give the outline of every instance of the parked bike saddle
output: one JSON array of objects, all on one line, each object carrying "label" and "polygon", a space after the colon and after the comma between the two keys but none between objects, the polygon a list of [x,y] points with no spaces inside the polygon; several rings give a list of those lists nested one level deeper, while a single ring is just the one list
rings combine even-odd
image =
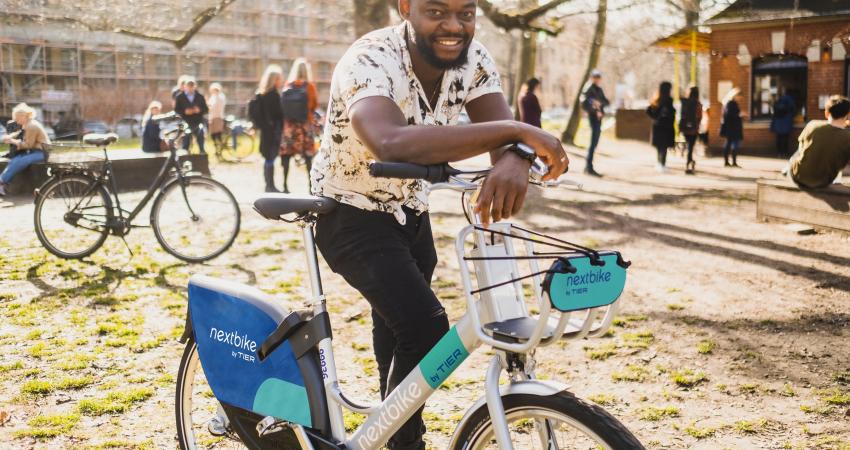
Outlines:
[{"label": "parked bike saddle", "polygon": [[83,136],[82,141],[86,144],[97,146],[101,146],[108,145],[115,142],[119,139],[118,135],[114,133],[90,133]]},{"label": "parked bike saddle", "polygon": [[254,203],[254,209],[265,218],[276,220],[281,218],[281,216],[294,213],[300,216],[308,213],[323,214],[329,213],[337,206],[338,202],[331,198],[300,194],[271,193],[260,196]]}]

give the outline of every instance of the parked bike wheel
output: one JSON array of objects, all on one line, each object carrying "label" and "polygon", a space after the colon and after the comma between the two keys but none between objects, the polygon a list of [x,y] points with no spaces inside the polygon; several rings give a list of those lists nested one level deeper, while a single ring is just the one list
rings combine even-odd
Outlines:
[{"label": "parked bike wheel", "polygon": [[102,185],[95,186],[95,179],[81,175],[67,175],[56,178],[41,189],[35,203],[34,224],[37,237],[45,248],[51,253],[61,258],[70,259],[80,259],[88,256],[102,246],[109,233],[106,225],[112,218],[111,200],[107,191]]},{"label": "parked bike wheel", "polygon": [[217,257],[228,249],[237,237],[240,227],[240,210],[232,193],[220,182],[204,176],[187,176],[170,181],[155,199],[151,212],[151,222],[156,238],[165,250],[178,258],[188,262],[202,262]]},{"label": "parked bike wheel", "polygon": [[[516,449],[580,449],[599,448],[611,450],[643,449],[642,444],[616,419],[600,407],[586,403],[569,392],[561,392],[555,395],[543,396],[524,394],[514,394],[502,397],[506,413],[512,443]],[[453,450],[498,450],[493,428],[486,404],[483,404],[466,423],[463,429],[458,431],[458,437]],[[551,446],[547,439],[548,435],[554,437],[555,442]]]},{"label": "parked bike wheel", "polygon": [[229,144],[225,151],[230,159],[235,160],[241,160],[249,156],[255,152],[255,140],[253,135],[244,133],[237,136],[236,141],[236,148],[232,148]]}]

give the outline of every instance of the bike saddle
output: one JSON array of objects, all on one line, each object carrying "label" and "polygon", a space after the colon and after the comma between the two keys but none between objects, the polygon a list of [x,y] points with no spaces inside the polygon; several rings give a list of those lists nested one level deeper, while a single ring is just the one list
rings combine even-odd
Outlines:
[{"label": "bike saddle", "polygon": [[303,215],[308,213],[323,214],[329,213],[337,206],[338,202],[331,198],[300,194],[271,193],[260,196],[254,203],[254,208],[259,214],[268,219],[276,220],[280,219],[283,215],[294,213],[298,215]]},{"label": "bike saddle", "polygon": [[114,133],[90,133],[83,136],[82,141],[86,144],[100,146],[108,145],[115,142],[119,139],[118,135]]}]

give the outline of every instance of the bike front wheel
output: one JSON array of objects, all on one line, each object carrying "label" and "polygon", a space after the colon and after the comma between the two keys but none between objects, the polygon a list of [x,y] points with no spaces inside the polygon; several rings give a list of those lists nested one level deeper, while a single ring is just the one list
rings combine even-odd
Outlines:
[{"label": "bike front wheel", "polygon": [[[547,450],[582,449],[632,450],[645,449],[625,426],[599,406],[588,404],[565,390],[554,395],[544,396],[525,394],[513,394],[502,397],[507,419],[511,441],[515,449],[543,449]],[[453,450],[498,450],[493,427],[486,404],[482,404],[458,432]]]},{"label": "bike front wheel", "polygon": [[112,209],[110,197],[105,188],[90,177],[79,175],[59,176],[44,186],[38,193],[34,210],[34,227],[38,239],[49,252],[63,259],[80,259],[90,255],[103,245],[109,233],[108,225],[112,218]]},{"label": "bike front wheel", "polygon": [[151,212],[151,224],[157,240],[166,251],[184,261],[195,263],[207,261],[220,255],[232,245],[238,234],[240,227],[240,209],[232,193],[221,183],[208,177],[195,175],[176,179],[165,186],[154,202]]}]

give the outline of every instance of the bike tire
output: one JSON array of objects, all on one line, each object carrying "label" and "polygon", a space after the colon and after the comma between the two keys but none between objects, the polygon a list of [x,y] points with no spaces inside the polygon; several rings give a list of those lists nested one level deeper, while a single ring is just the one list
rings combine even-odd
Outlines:
[{"label": "bike tire", "polygon": [[254,136],[244,133],[237,136],[236,143],[237,143],[236,148],[233,148],[228,145],[225,151],[232,160],[240,161],[252,155],[256,150]]},{"label": "bike tire", "polygon": [[[45,231],[44,214],[53,214],[57,208],[44,206],[56,195],[70,196],[75,193],[79,194],[97,181],[93,177],[79,174],[70,175],[56,176],[40,188],[37,195],[34,211],[34,226],[37,237],[46,250],[58,257],[65,259],[81,259],[89,256],[100,248],[104,243],[109,234],[109,228],[105,225],[113,219],[111,197],[103,185],[98,185],[93,194],[98,196],[103,209],[94,222],[103,226],[98,230],[87,229],[83,234],[97,233],[97,237],[88,245],[79,250],[73,251],[62,249],[56,239],[47,235],[55,233]],[[64,237],[68,237],[66,232],[58,232]],[[69,201],[62,201],[66,206],[70,206]],[[70,186],[74,184],[78,185],[77,189]],[[64,215],[74,211],[65,211]],[[74,226],[74,228],[87,228]],[[58,204],[50,206],[62,206]],[[81,213],[81,217],[86,215]]]},{"label": "bike tire", "polygon": [[[241,212],[235,197],[225,185],[209,177],[199,175],[183,176],[183,188],[188,190],[192,186],[205,185],[209,188],[217,189],[221,195],[220,199],[215,201],[232,208],[232,215],[233,223],[223,243],[210,252],[197,255],[188,254],[185,250],[176,248],[173,242],[166,238],[162,228],[164,223],[162,213],[163,205],[174,195],[182,195],[179,191],[181,187],[181,180],[177,178],[166,184],[155,199],[151,209],[151,225],[158,241],[164,250],[181,260],[192,263],[198,263],[210,260],[222,254],[230,248],[238,235],[241,224]],[[194,230],[188,234],[202,239],[211,236]],[[209,211],[192,211],[196,214],[202,212],[206,215]],[[169,214],[169,219],[174,219],[173,214]],[[221,221],[212,220],[212,225]],[[199,220],[192,219],[193,223]],[[197,204],[195,209],[200,209]],[[192,200],[186,203],[192,204]]]},{"label": "bike tire", "polygon": [[[521,431],[529,419],[538,416],[544,417],[552,416],[549,420],[559,420],[592,441],[599,448],[605,448],[615,450],[644,450],[643,446],[625,426],[601,407],[587,403],[566,390],[556,394],[545,396],[526,394],[509,394],[502,398],[509,426],[513,426],[514,420],[521,423],[515,426]],[[458,430],[453,450],[478,450],[498,448],[492,437],[493,429],[486,403],[480,406],[465,423],[462,429]],[[576,440],[558,439],[559,448],[580,448],[578,447],[561,447],[565,444],[575,444]],[[539,447],[515,444],[514,448],[547,448],[538,441]],[[520,431],[514,434],[512,429],[512,441],[523,435]]]}]

